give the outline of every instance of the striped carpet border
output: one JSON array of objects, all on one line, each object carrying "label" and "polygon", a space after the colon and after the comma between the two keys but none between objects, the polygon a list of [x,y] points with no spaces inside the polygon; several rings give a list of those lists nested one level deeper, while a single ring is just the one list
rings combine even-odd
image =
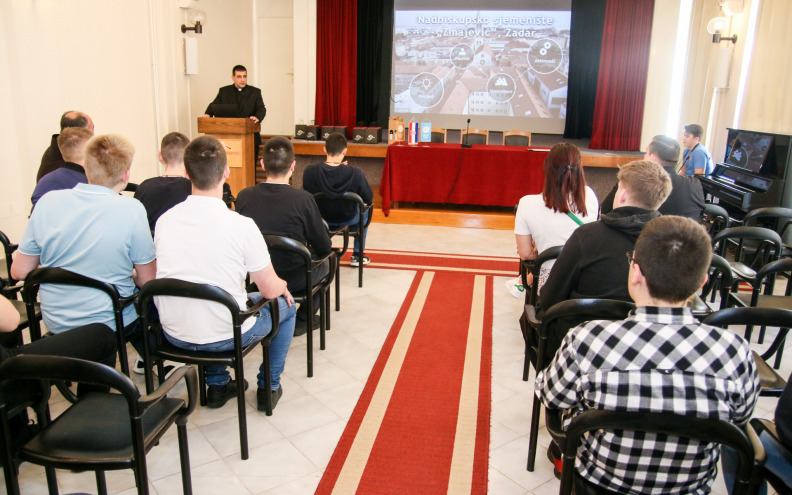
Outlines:
[{"label": "striped carpet border", "polygon": [[[516,276],[519,271],[519,259],[515,257],[502,257],[458,254],[384,250],[367,250],[366,255],[370,257],[371,263],[366,267],[391,269],[444,271],[497,276]],[[341,266],[349,266],[350,252],[341,259]]]}]

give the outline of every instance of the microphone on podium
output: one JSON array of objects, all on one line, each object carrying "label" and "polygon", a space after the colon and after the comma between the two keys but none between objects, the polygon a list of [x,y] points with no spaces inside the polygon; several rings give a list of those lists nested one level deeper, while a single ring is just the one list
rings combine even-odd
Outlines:
[{"label": "microphone on podium", "polygon": [[466,130],[462,141],[462,147],[465,148],[469,148],[473,145],[467,143],[468,137],[469,126],[471,119],[469,118],[468,117],[467,122]]}]

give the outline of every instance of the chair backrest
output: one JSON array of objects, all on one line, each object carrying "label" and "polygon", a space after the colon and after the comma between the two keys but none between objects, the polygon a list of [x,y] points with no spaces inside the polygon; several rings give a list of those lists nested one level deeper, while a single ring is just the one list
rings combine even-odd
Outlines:
[{"label": "chair backrest", "polygon": [[[534,259],[531,268],[531,272],[533,276],[533,280],[531,286],[530,291],[526,291],[526,304],[537,304],[541,267],[549,261],[554,260],[559,256],[563,246],[555,246],[545,250]],[[522,283],[526,283],[524,279]]]},{"label": "chair backrest", "polygon": [[[782,242],[779,234],[767,228],[751,226],[728,227],[714,235],[712,239],[712,243],[716,253],[725,257],[728,243],[727,241],[737,242],[737,251],[734,261],[743,262],[756,269],[780,257],[782,246]],[[745,261],[746,255],[746,241],[755,241],[753,255],[751,261]]]},{"label": "chair backrest", "polygon": [[432,127],[431,130],[431,143],[445,143],[446,137],[446,130],[442,128]]},{"label": "chair backrest", "polygon": [[717,289],[720,293],[720,308],[724,308],[728,301],[728,295],[733,283],[733,274],[730,266],[727,260],[719,255],[713,253],[710,265],[710,269],[708,275],[708,279],[701,291],[700,297],[704,300],[713,290]]},{"label": "chair backrest", "polygon": [[737,452],[739,460],[735,484],[735,494],[745,494],[754,492],[761,468],[765,460],[765,454],[757,435],[751,427],[741,428],[728,421],[700,418],[667,413],[654,413],[595,410],[591,409],[576,415],[566,429],[560,494],[572,494],[573,478],[578,446],[585,433],[598,430],[622,430],[660,434],[693,439],[703,442],[727,445]]},{"label": "chair backrest", "polygon": [[62,268],[50,267],[40,267],[29,273],[25,279],[22,291],[23,299],[26,304],[32,332],[37,332],[35,338],[40,337],[40,330],[35,322],[35,310],[34,306],[40,285],[45,284],[55,284],[77,286],[95,289],[104,293],[110,298],[113,310],[115,326],[117,331],[123,329],[123,311],[125,306],[133,302],[133,298],[122,298],[114,285],[91,278]]},{"label": "chair backrest", "polygon": [[728,212],[722,207],[718,205],[710,203],[706,203],[702,211],[700,221],[705,226],[711,238],[713,236],[722,230],[730,227],[730,218]]},{"label": "chair backrest", "polygon": [[545,349],[548,340],[549,330],[555,321],[561,318],[574,318],[577,324],[593,320],[620,320],[626,318],[630,311],[635,309],[635,303],[617,300],[588,298],[590,299],[571,299],[559,302],[546,310],[542,318],[538,353],[537,370],[544,369],[548,363],[544,361],[547,353]]},{"label": "chair backrest", "polygon": [[[359,222],[364,223],[365,212],[373,207],[373,205],[367,205],[358,194],[348,191],[340,195],[334,196],[330,196],[323,192],[318,192],[313,194],[314,198],[318,203],[321,201],[342,201],[353,202],[358,206],[359,212]],[[365,222],[364,227],[368,227],[371,221],[372,215],[368,215],[368,219]],[[350,236],[355,233],[350,232]]]},{"label": "chair backrest", "polygon": [[778,308],[740,307],[730,307],[712,313],[702,320],[704,324],[726,328],[731,325],[743,325],[768,326],[786,328],[792,328],[792,311]]},{"label": "chair backrest", "polygon": [[784,239],[787,235],[788,226],[792,225],[792,208],[780,207],[763,207],[751,211],[747,213],[743,220],[743,225],[748,226],[763,226],[775,231]]},{"label": "chair backrest", "polygon": [[518,130],[511,130],[504,133],[504,137],[503,144],[511,146],[531,146],[531,133],[529,132]]},{"label": "chair backrest", "polygon": [[153,279],[146,283],[137,294],[139,307],[141,315],[147,314],[147,307],[150,301],[156,296],[192,298],[215,302],[225,306],[230,312],[233,326],[238,330],[241,326],[242,321],[239,304],[233,296],[223,289],[212,285],[195,283],[172,278]]},{"label": "chair backrest", "polygon": [[471,144],[488,144],[488,131],[481,129],[473,128],[466,131],[462,130],[462,143],[473,145]]}]

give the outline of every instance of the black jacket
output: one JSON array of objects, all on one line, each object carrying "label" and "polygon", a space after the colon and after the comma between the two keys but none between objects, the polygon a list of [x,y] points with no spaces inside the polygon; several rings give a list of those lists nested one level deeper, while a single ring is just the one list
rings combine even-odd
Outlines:
[{"label": "black jacket", "polygon": [[[636,241],[644,226],[651,220],[660,216],[658,211],[632,207],[621,207],[601,216],[599,221],[585,224],[577,228],[566,242],[546,282],[540,291],[539,304],[544,311],[559,302],[570,299],[589,298],[600,298],[621,300],[632,302],[627,286],[629,265],[626,253],[633,250]],[[547,357],[553,356],[567,330],[579,322],[567,319],[559,319],[556,326],[550,331]]]},{"label": "black jacket", "polygon": [[261,90],[255,87],[247,85],[240,91],[233,85],[228,85],[220,88],[216,97],[207,108],[205,113],[211,114],[210,109],[212,104],[233,104],[237,105],[240,117],[248,117],[253,116],[257,117],[259,121],[262,121],[266,115],[266,108],[263,101]]},{"label": "black jacket", "polygon": [[[348,191],[358,194],[365,204],[371,204],[373,197],[373,192],[364,175],[360,169],[347,165],[330,166],[325,163],[320,163],[307,166],[303,174],[303,189],[312,194],[323,192],[330,198],[338,197]],[[357,213],[355,205],[348,201],[336,201],[321,199],[317,203],[324,219],[331,224],[335,222],[345,222],[354,218]]]},{"label": "black jacket", "polygon": [[40,181],[42,177],[55,170],[65,165],[65,161],[63,158],[58,146],[57,141],[59,134],[54,134],[52,137],[50,146],[45,151],[42,156],[39,169],[37,173],[36,182]]}]

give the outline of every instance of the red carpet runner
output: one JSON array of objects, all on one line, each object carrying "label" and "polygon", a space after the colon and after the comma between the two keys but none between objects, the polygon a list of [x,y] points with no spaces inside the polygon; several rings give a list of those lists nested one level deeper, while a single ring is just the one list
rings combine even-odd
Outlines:
[{"label": "red carpet runner", "polygon": [[518,265],[515,259],[454,256],[455,261],[448,262],[450,255],[438,255],[371,251],[372,267],[390,264],[389,268],[414,269],[405,267],[416,262],[425,268],[431,259],[433,271],[419,270],[376,362],[363,392],[317,489],[317,494],[487,494],[487,481],[490,417],[492,332],[492,277],[486,275],[514,275]]}]

